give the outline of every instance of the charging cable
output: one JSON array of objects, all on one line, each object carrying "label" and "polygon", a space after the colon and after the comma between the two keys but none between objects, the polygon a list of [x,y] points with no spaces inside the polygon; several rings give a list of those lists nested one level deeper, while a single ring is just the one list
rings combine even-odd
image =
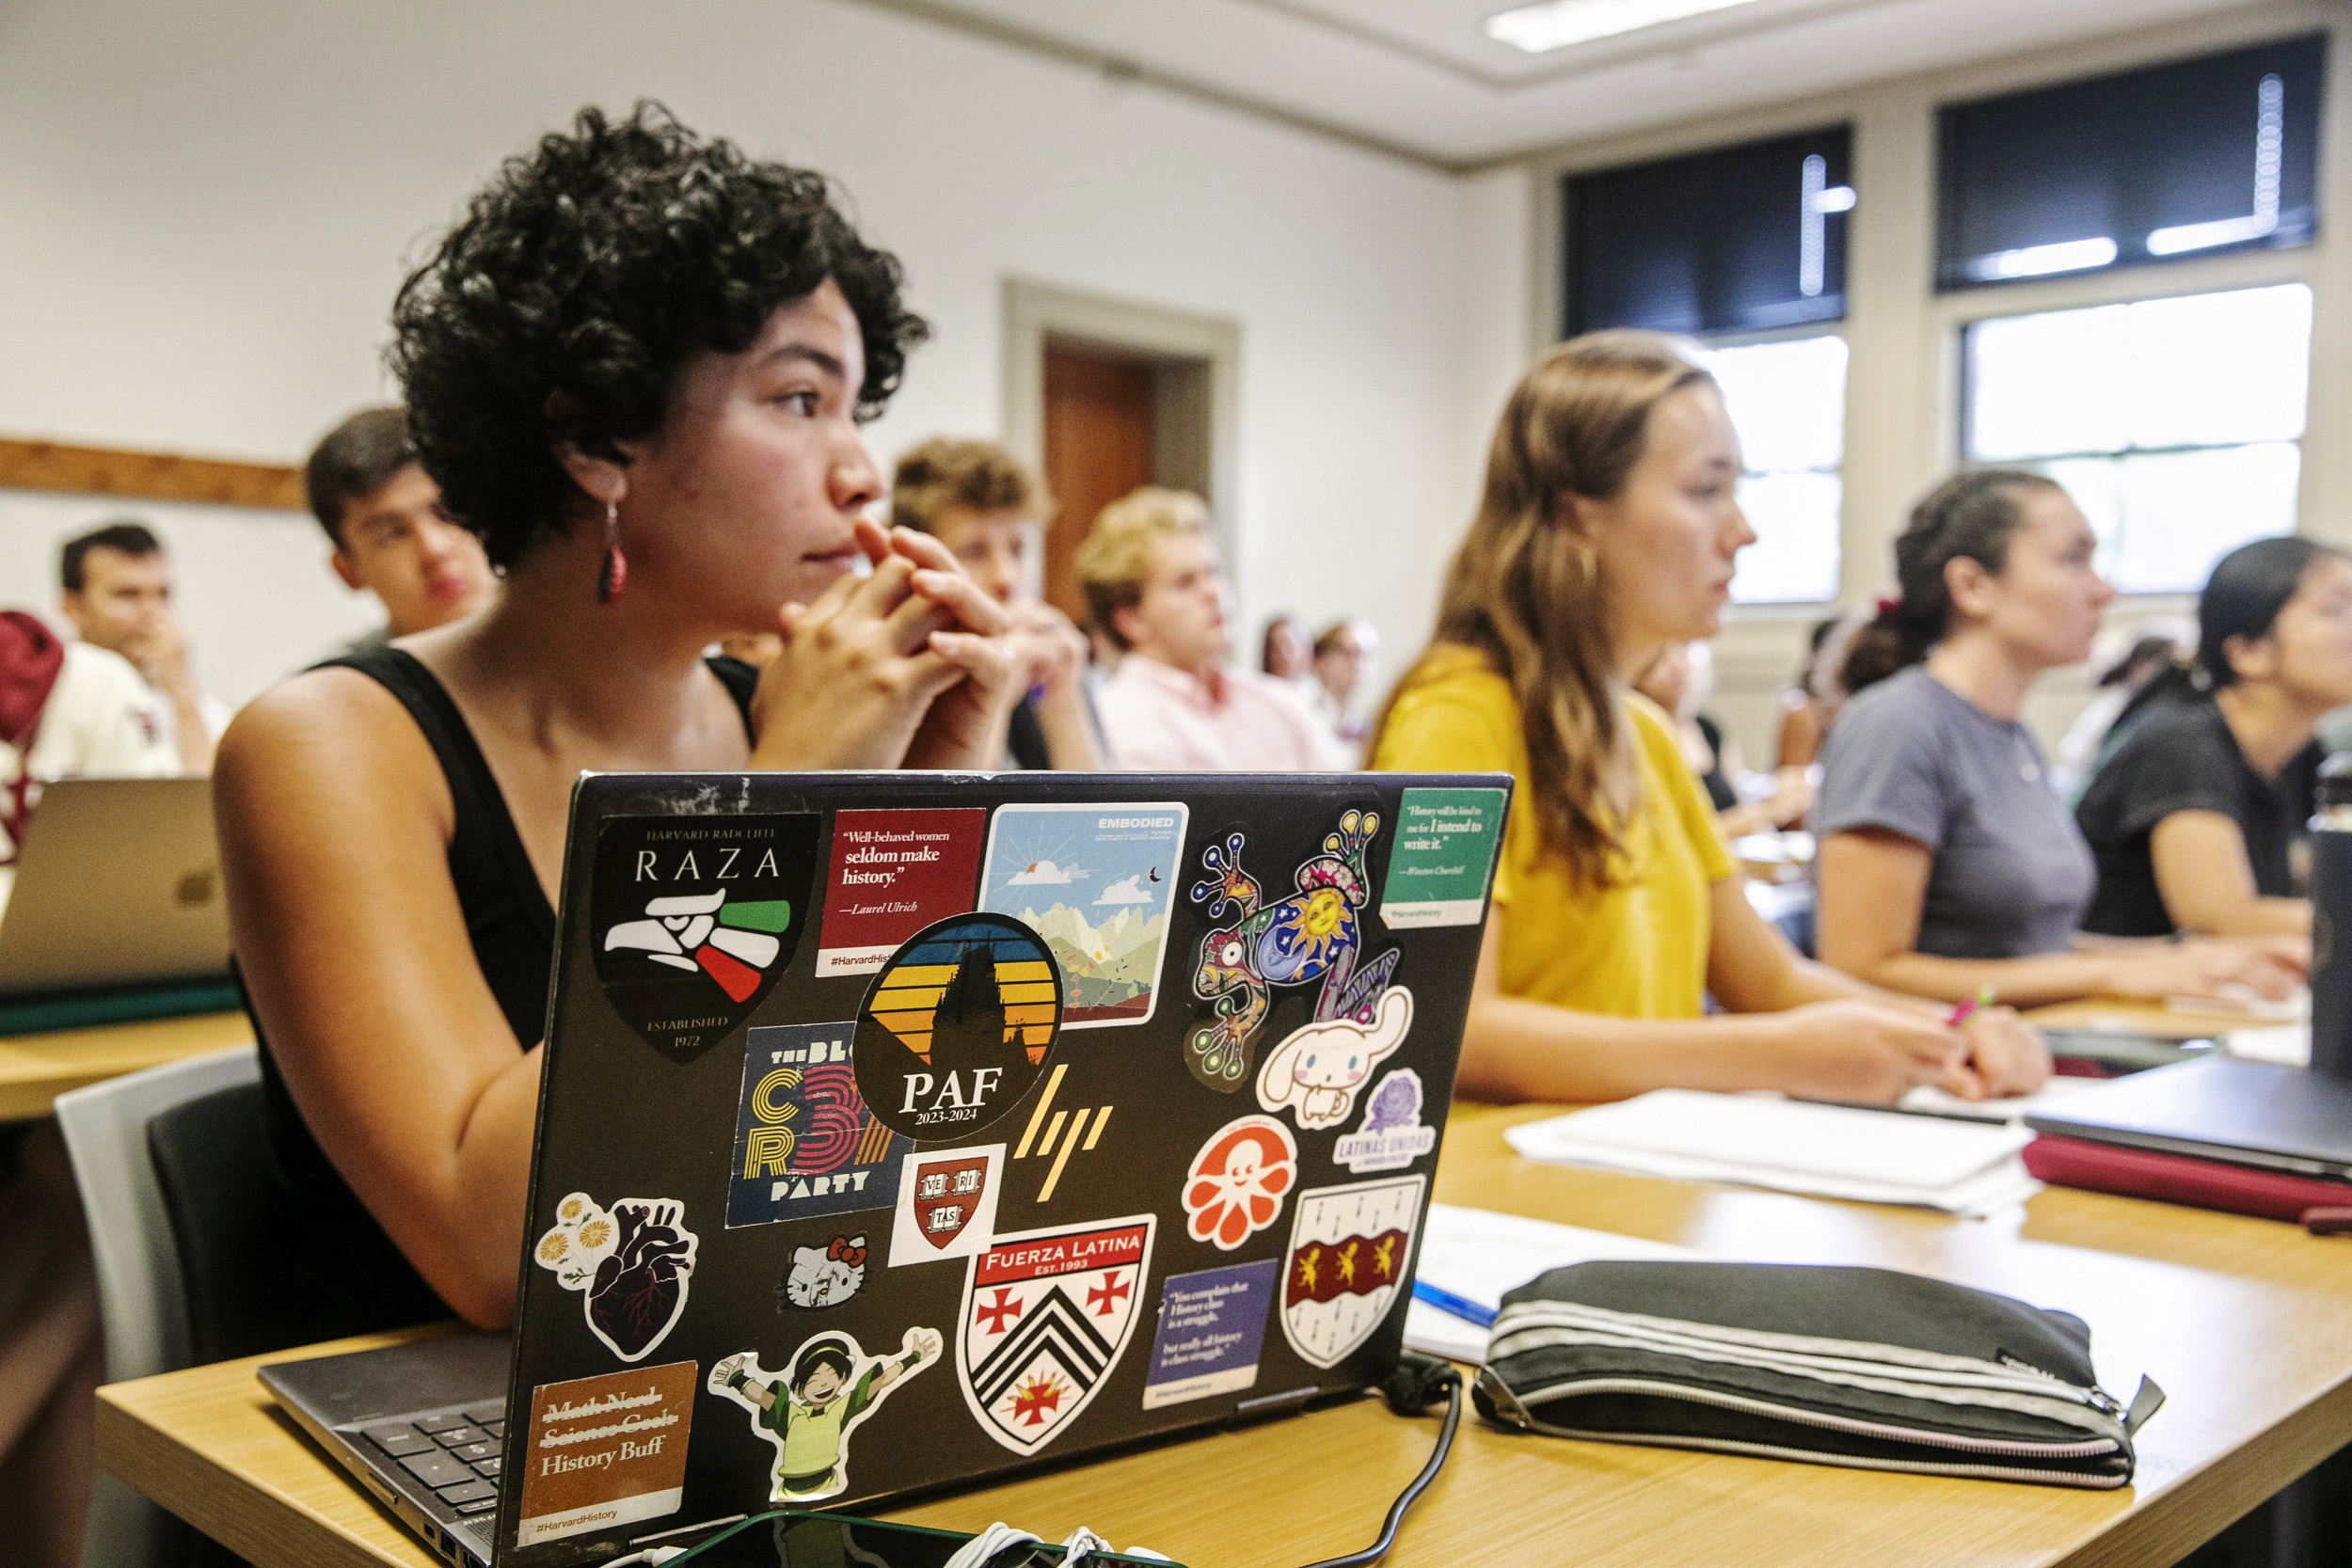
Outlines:
[{"label": "charging cable", "polygon": [[1438,1439],[1424,1467],[1392,1502],[1375,1543],[1360,1551],[1311,1563],[1307,1568],[1356,1568],[1377,1561],[1390,1549],[1404,1515],[1435,1478],[1448,1455],[1462,1414],[1462,1382],[1458,1370],[1446,1362],[1406,1352],[1397,1368],[1379,1385],[1391,1410],[1398,1415],[1419,1417],[1442,1394],[1448,1402]]}]

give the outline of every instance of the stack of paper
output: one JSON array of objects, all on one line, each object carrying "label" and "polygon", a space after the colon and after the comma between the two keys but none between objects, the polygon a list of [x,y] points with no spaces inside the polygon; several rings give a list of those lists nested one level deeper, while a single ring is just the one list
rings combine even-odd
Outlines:
[{"label": "stack of paper", "polygon": [[2309,1067],[2312,1051],[2312,1024],[2307,1021],[2233,1030],[2221,1037],[2221,1043],[2228,1055],[2294,1067]]},{"label": "stack of paper", "polygon": [[1967,1216],[1985,1216],[2039,1192],[2018,1155],[2033,1134],[2018,1125],[1982,1123],[1788,1101],[1773,1095],[1661,1090],[1508,1130],[1506,1137],[1518,1153],[1532,1160],[1692,1180],[1714,1180],[1836,1198],[1927,1207]]},{"label": "stack of paper", "polygon": [[[1671,1244],[1485,1211],[1433,1202],[1427,1212],[1415,1279],[1491,1312],[1499,1308],[1502,1294],[1551,1269],[1592,1260],[1692,1259],[1699,1255]],[[1416,1298],[1409,1304],[1405,1342],[1415,1350],[1470,1363],[1483,1361],[1489,1335],[1486,1327]]]},{"label": "stack of paper", "polygon": [[2017,1122],[2029,1113],[2044,1110],[2072,1095],[2102,1085],[2106,1079],[2076,1076],[2052,1076],[2041,1089],[2027,1095],[1971,1101],[1931,1085],[1920,1085],[1907,1092],[1897,1104],[1900,1111],[1989,1122]]}]

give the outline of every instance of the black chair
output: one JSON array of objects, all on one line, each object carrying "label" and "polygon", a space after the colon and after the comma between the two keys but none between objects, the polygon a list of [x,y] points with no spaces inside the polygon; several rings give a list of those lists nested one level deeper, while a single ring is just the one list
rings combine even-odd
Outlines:
[{"label": "black chair", "polygon": [[262,1117],[263,1089],[258,1082],[217,1090],[159,1114],[148,1125],[149,1148],[182,1264],[187,1301],[192,1364],[203,1365],[310,1343],[291,1265],[296,1246],[282,1196],[268,1167]]}]

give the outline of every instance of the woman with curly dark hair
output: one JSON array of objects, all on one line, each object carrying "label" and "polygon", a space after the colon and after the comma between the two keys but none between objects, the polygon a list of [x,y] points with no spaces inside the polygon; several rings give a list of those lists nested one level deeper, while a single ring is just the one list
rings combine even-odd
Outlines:
[{"label": "woman with curly dark hair", "polygon": [[[644,104],[617,122],[592,109],[501,169],[396,299],[393,348],[422,461],[505,579],[499,602],[478,617],[297,675],[246,707],[223,741],[214,785],[236,948],[264,1060],[272,1148],[295,1232],[283,1244],[306,1336],[456,1312],[483,1326],[506,1321],[516,1291],[568,794],[581,769],[712,770],[988,766],[1022,682],[1000,610],[934,542],[861,516],[884,487],[856,428],[890,397],[925,325],[901,305],[897,261],[858,238],[816,174],[755,161]],[[778,632],[785,650],[762,671],[702,656],[723,634]]]}]

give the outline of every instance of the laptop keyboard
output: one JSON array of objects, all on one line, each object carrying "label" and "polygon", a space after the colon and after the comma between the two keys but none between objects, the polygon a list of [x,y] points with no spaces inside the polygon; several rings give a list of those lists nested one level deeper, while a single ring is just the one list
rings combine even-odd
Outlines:
[{"label": "laptop keyboard", "polygon": [[462,1516],[488,1513],[497,1504],[504,1431],[502,1403],[470,1406],[461,1411],[377,1423],[360,1430],[378,1449]]}]

